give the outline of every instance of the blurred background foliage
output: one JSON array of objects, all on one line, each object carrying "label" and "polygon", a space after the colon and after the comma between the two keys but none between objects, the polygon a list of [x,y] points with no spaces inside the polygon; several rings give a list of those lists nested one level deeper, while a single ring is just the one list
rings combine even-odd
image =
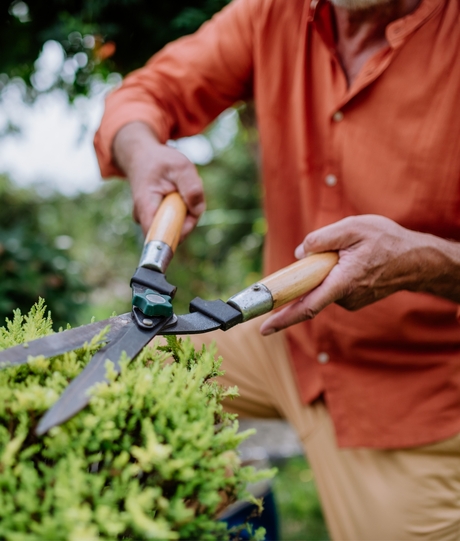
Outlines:
[{"label": "blurred background foliage", "polygon": [[[20,188],[4,175],[0,179],[0,326],[16,307],[27,313],[39,296],[44,297],[52,313],[56,329],[69,323],[73,325],[88,323],[91,317],[100,319],[130,310],[129,280],[139,260],[143,239],[139,227],[132,222],[129,186],[119,179],[102,183],[95,192],[68,197],[51,191],[45,186]],[[20,84],[24,101],[31,102],[41,94],[61,89],[72,103],[78,96],[90,96],[101,83],[117,84],[123,75],[143,65],[149,57],[171,40],[192,32],[230,0],[175,0],[168,2],[152,2],[148,0],[8,0],[0,4],[0,103],[3,90],[12,84]],[[193,296],[225,299],[260,278],[265,222],[260,208],[261,188],[258,179],[258,146],[253,107],[249,104],[238,108],[238,131],[231,144],[214,147],[214,157],[208,165],[198,167],[207,192],[207,210],[197,228],[179,248],[167,274],[169,281],[179,287],[174,307],[178,313],[186,312]],[[282,539],[327,539],[316,492],[305,461],[295,458],[282,466],[275,487],[281,511]],[[59,51],[57,64],[44,69],[39,56],[48,45]],[[0,136],[17,131],[17,126],[9,125]],[[212,135],[213,126],[206,135]]]},{"label": "blurred background foliage", "polygon": [[312,470],[303,456],[295,456],[285,460],[275,463],[279,471],[274,480],[274,491],[277,507],[280,517],[280,528],[282,541],[326,541],[330,539],[325,523],[319,500]]},{"label": "blurred background foliage", "polygon": [[[110,73],[117,72],[123,75],[144,64],[149,57],[170,41],[195,30],[205,21],[227,4],[229,0],[176,0],[169,2],[152,2],[148,0],[48,0],[2,1],[0,9],[0,73],[6,74],[9,78],[20,77],[29,85],[30,97],[42,90],[49,90],[51,86],[64,88],[71,98],[90,92],[92,76],[97,75],[106,78]],[[59,77],[47,89],[44,81],[34,80],[35,64],[44,43],[52,39],[62,44],[67,60]]]},{"label": "blurred background foliage", "polygon": [[[5,177],[1,177],[0,190],[3,211],[0,216],[0,318],[10,317],[14,307],[26,312],[39,296],[45,297],[57,327],[69,322],[73,324],[87,323],[92,316],[99,318],[109,317],[114,311],[118,313],[129,311],[131,294],[129,280],[137,265],[142,248],[143,239],[139,228],[132,220],[132,206],[128,183],[118,180],[104,182],[95,193],[66,197],[57,193],[42,195],[40,188],[18,188]],[[233,144],[206,166],[199,169],[205,185],[208,208],[199,226],[180,247],[167,273],[168,279],[179,287],[175,307],[177,312],[187,312],[189,300],[198,295],[208,299],[230,296],[260,277],[262,247],[265,225],[260,208],[260,187],[255,163],[245,142],[245,130],[241,128]]]},{"label": "blurred background foliage", "polygon": [[32,190],[18,189],[4,176],[0,176],[0,199],[1,203],[0,222],[0,317],[2,326],[6,316],[11,316],[13,309],[20,308],[26,312],[39,296],[44,297],[52,308],[55,324],[57,328],[69,322],[78,322],[77,314],[86,297],[88,287],[80,274],[79,263],[71,260],[66,250],[66,238],[53,233],[44,219],[46,211],[40,200]]},{"label": "blurred background foliage", "polygon": [[[19,190],[4,179],[3,198],[9,193],[12,208],[22,208],[17,212],[11,211],[0,224],[0,238],[14,236],[22,246],[42,238],[40,246],[29,252],[35,261],[47,258],[56,276],[52,279],[45,273],[45,265],[30,267],[26,286],[24,278],[25,266],[24,249],[14,252],[6,247],[14,245],[13,239],[2,244],[5,258],[21,258],[5,284],[0,309],[0,319],[10,315],[13,306],[27,311],[39,295],[45,296],[58,327],[67,321],[73,324],[85,322],[93,315],[99,318],[129,310],[130,292],[128,283],[142,248],[142,239],[139,230],[132,222],[129,190],[125,183],[118,181],[104,183],[95,193],[66,197],[39,189]],[[202,23],[225,5],[229,0],[179,0],[153,3],[146,0],[50,0],[44,3],[37,0],[16,0],[2,4],[0,23],[0,90],[20,80],[26,84],[25,100],[32,100],[40,94],[60,88],[66,92],[71,102],[76,96],[90,94],[93,83],[113,79],[113,74],[124,74],[144,64],[147,59],[169,41],[196,30]],[[199,168],[205,184],[208,208],[199,228],[180,248],[167,277],[180,287],[175,309],[186,312],[190,299],[197,295],[209,298],[231,295],[259,276],[265,223],[260,210],[260,191],[256,162],[257,133],[254,124],[253,108],[240,107],[239,131],[232,145],[214,152],[214,158],[209,165]],[[63,61],[50,71],[41,70],[40,52],[51,43],[61,48]],[[52,291],[46,285],[60,281],[60,286]],[[59,270],[53,267],[52,261],[58,262]],[[60,292],[54,298],[51,291]]]}]

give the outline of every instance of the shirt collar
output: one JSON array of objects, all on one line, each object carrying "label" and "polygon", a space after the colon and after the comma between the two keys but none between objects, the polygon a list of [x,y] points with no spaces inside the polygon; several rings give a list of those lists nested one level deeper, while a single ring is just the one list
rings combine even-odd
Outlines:
[{"label": "shirt collar", "polygon": [[[414,11],[407,15],[390,23],[386,29],[386,37],[391,47],[396,48],[402,45],[406,40],[408,36],[425,23],[447,0],[422,0],[419,5]],[[311,22],[318,20],[319,15],[322,6],[328,2],[328,0],[311,0],[310,3],[308,20]]]},{"label": "shirt collar", "polygon": [[396,48],[402,45],[412,33],[416,31],[420,27],[435,13],[442,7],[446,0],[422,0],[419,5],[414,11],[403,17],[394,21],[387,26],[386,31],[386,36],[391,47]]}]

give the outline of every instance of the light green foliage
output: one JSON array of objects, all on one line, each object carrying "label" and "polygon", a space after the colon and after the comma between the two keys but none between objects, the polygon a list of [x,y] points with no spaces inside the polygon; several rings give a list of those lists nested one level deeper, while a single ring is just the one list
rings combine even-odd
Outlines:
[{"label": "light green foliage", "polygon": [[[246,482],[273,475],[241,466],[236,450],[238,445],[250,433],[237,433],[238,425],[234,415],[223,412],[222,403],[223,397],[234,395],[235,389],[225,390],[213,379],[220,373],[220,363],[209,350],[195,351],[190,342],[169,338],[167,347],[148,347],[131,363],[122,360],[122,371],[119,377],[114,376],[111,363],[107,360],[107,372],[111,384],[98,384],[93,389],[89,406],[62,426],[53,428],[45,437],[35,437],[34,430],[41,416],[58,398],[68,384],[84,367],[95,351],[100,335],[82,349],[50,359],[38,358],[21,367],[9,367],[0,371],[0,538],[9,541],[69,540],[80,541],[119,539],[196,539],[205,540],[228,539],[230,535],[224,524],[214,519],[224,503],[249,496],[245,493]],[[24,318],[17,311],[13,320],[0,330],[0,349],[51,332],[51,323],[42,301]],[[261,539],[261,532],[256,532],[253,539]]]}]

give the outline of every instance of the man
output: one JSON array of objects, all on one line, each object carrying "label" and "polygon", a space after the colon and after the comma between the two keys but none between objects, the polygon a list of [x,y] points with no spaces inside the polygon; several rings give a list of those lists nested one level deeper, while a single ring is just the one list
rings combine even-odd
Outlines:
[{"label": "man", "polygon": [[125,174],[131,182],[135,215],[146,231],[163,195],[178,189],[189,208],[184,235],[192,229],[204,207],[203,189],[194,167],[178,152],[163,145],[167,139],[197,133],[232,103],[254,96],[260,135],[268,232],[266,240],[265,269],[268,274],[312,252],[338,251],[340,259],[323,284],[302,299],[264,320],[259,335],[260,320],[211,337],[198,337],[199,341],[215,339],[226,370],[226,382],[239,385],[241,398],[229,407],[243,415],[284,416],[296,427],[313,468],[331,534],[334,539],[367,540],[460,539],[460,327],[456,318],[460,296],[460,81],[460,7],[457,0],[310,0],[235,0],[195,34],[167,46],[142,69],[129,76],[122,87],[108,98],[106,113],[95,142],[103,175]]}]

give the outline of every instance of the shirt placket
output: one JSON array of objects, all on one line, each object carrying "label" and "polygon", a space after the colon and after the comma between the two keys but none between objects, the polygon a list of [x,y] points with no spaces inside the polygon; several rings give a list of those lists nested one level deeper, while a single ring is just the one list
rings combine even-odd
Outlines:
[{"label": "shirt placket", "polygon": [[318,211],[315,226],[317,228],[330,224],[347,215],[344,200],[344,188],[342,174],[343,144],[347,134],[347,118],[353,107],[353,99],[362,91],[376,80],[386,69],[390,63],[395,51],[393,37],[399,35],[399,41],[404,40],[401,23],[394,23],[388,27],[389,38],[393,45],[381,51],[368,60],[351,86],[347,86],[346,78],[338,58],[332,29],[330,8],[320,1],[314,0],[311,5],[310,20],[329,52],[331,59],[331,69],[336,71],[330,76],[335,88],[335,98],[329,109],[326,121],[328,128],[328,135],[323,158],[323,166],[320,171],[318,182],[319,182]]},{"label": "shirt placket", "polygon": [[[335,87],[334,98],[330,105],[326,118],[328,138],[324,153],[324,165],[318,178],[319,190],[317,216],[315,228],[319,228],[337,221],[347,215],[346,205],[344,199],[344,180],[342,174],[342,165],[344,141],[347,135],[347,127],[348,115],[353,107],[352,100],[363,90],[377,79],[388,66],[394,53],[393,48],[387,48],[370,59],[363,68],[357,78],[349,88],[347,84],[346,78],[335,50],[335,44],[332,38],[332,29],[327,27],[328,21],[324,18],[331,15],[324,11],[318,15],[323,18],[316,27],[331,56],[331,70],[335,70],[331,77]],[[329,329],[325,325],[320,325],[315,328],[316,360],[324,376],[330,369],[335,357],[335,345]]]},{"label": "shirt placket", "polygon": [[321,122],[325,122],[327,127],[327,138],[324,147],[323,164],[318,173],[318,202],[316,228],[322,227],[335,221],[343,215],[343,185],[341,173],[341,144],[344,132],[343,125],[346,120],[344,108],[341,108],[340,98],[346,93],[346,80],[335,51],[335,45],[330,20],[330,7],[319,4],[312,4],[312,10],[311,14],[312,22],[329,52],[331,69],[330,80],[334,88],[334,99],[329,108],[326,119],[321,119]]}]

